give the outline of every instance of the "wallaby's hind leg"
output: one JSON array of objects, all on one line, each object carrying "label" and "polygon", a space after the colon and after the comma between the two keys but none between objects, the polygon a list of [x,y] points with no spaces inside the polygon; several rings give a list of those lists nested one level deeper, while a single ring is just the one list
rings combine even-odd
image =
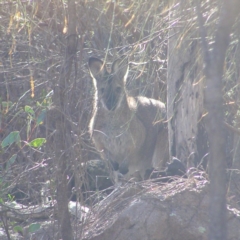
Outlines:
[{"label": "wallaby's hind leg", "polygon": [[154,169],[161,169],[165,168],[166,164],[169,160],[169,153],[168,136],[168,132],[166,128],[165,128],[161,130],[157,137],[157,139],[156,143],[152,160],[152,165]]}]

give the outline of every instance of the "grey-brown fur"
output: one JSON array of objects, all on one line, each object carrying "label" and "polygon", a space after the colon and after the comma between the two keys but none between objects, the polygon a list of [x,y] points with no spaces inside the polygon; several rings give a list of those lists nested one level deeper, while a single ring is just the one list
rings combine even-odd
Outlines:
[{"label": "grey-brown fur", "polygon": [[163,122],[166,117],[165,105],[161,102],[156,100],[140,96],[136,97],[132,97],[127,94],[125,85],[128,73],[128,60],[123,57],[112,63],[111,72],[108,72],[102,61],[96,58],[89,58],[89,68],[93,81],[95,89],[94,111],[89,126],[90,132],[97,150],[100,152],[102,158],[109,160],[112,164],[114,169],[125,175],[126,179],[134,177],[138,180],[144,179],[146,170],[151,168],[162,167],[168,159],[168,137],[167,130]]}]

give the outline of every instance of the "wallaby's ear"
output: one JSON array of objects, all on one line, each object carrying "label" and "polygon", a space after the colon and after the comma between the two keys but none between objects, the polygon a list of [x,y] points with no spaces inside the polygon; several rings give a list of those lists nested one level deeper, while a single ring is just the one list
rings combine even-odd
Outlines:
[{"label": "wallaby's ear", "polygon": [[92,76],[93,77],[96,79],[96,77],[100,75],[100,76],[104,74],[103,73],[107,70],[106,69],[104,65],[103,61],[102,61],[99,59],[94,57],[90,57],[92,58],[89,58],[88,64],[90,73]]},{"label": "wallaby's ear", "polygon": [[129,67],[128,60],[127,56],[122,56],[122,57],[114,61],[112,65],[112,73],[117,74],[119,77],[120,78],[124,80],[125,82],[128,74],[128,71]]}]

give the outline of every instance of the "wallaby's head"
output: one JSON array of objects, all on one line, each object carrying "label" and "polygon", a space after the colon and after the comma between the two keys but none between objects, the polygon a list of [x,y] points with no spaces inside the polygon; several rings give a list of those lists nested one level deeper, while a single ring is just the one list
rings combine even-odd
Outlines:
[{"label": "wallaby's head", "polygon": [[122,101],[125,96],[125,85],[128,73],[128,60],[126,57],[122,57],[114,61],[111,68],[111,72],[108,71],[104,64],[100,59],[92,57],[90,58],[88,63],[91,76],[92,76],[94,83],[97,89],[98,100],[102,103],[103,107],[109,111],[113,111],[117,109],[120,105]]}]

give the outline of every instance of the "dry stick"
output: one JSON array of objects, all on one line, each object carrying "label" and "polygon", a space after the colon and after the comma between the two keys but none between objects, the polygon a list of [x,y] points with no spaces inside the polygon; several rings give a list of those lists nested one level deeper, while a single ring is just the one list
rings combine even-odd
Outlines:
[{"label": "dry stick", "polygon": [[234,6],[237,1],[231,0],[226,3],[224,0],[220,13],[219,21],[215,37],[215,41],[212,53],[210,54],[208,49],[208,45],[206,41],[206,31],[203,25],[203,18],[201,13],[199,0],[197,0],[197,11],[203,52],[205,64],[204,72],[206,77],[205,104],[209,114],[206,119],[206,126],[209,138],[210,152],[209,172],[210,182],[210,208],[209,240],[226,240],[227,238],[226,198],[227,185],[226,170],[226,158],[224,148],[226,144],[225,140],[223,118],[224,120],[222,93],[222,84],[223,66],[224,64],[226,51],[230,40],[230,32],[236,16],[237,11],[234,11]]},{"label": "dry stick", "polygon": [[210,62],[210,58],[208,49],[208,44],[206,40],[206,29],[204,27],[204,23],[202,13],[201,13],[199,0],[196,1],[196,6],[197,14],[199,25],[199,31],[201,39],[202,48],[204,60],[205,65],[204,68],[204,74],[207,75],[206,68],[207,64],[211,63]]},{"label": "dry stick", "polygon": [[[134,41],[138,41],[140,37],[140,33],[136,30],[132,22],[133,22],[134,18],[134,15],[130,18],[126,16],[123,12],[123,10],[116,4],[118,3],[110,2],[108,11],[111,12],[115,11],[116,18],[120,20],[120,21],[124,26],[127,30],[130,30],[134,38]],[[114,6],[115,3],[115,8]]]},{"label": "dry stick", "polygon": [[6,214],[7,210],[2,210],[4,211],[1,211],[0,215],[3,225],[4,229],[6,233],[7,237],[8,240],[12,240],[11,239],[8,226]]}]

